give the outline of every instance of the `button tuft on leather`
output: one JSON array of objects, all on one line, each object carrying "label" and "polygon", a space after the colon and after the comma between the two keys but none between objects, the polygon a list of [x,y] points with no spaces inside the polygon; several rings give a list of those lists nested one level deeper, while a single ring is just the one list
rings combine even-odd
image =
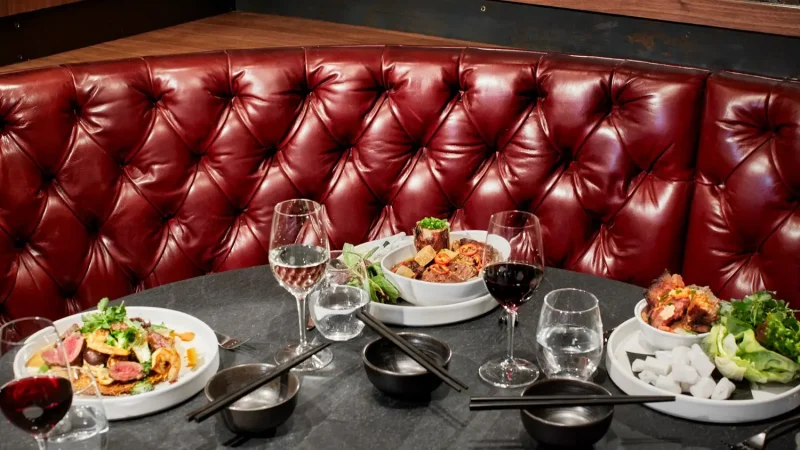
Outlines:
[{"label": "button tuft on leather", "polygon": [[96,218],[91,218],[86,224],[86,229],[90,236],[93,236],[97,234],[100,228],[100,224],[98,219]]},{"label": "button tuft on leather", "polygon": [[15,249],[21,250],[26,246],[27,242],[27,240],[23,238],[17,238],[16,240],[15,238],[13,245]]}]

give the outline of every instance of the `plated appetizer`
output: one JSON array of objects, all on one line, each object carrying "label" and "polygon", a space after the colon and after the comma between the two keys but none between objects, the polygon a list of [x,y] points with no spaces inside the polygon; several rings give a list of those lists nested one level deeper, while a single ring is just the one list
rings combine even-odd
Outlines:
[{"label": "plated appetizer", "polygon": [[666,272],[645,291],[645,297],[647,305],[641,312],[642,318],[646,323],[659,330],[673,333],[688,334],[707,333],[719,319],[720,301],[709,288],[693,285],[686,286],[681,275]]},{"label": "plated appetizer", "polygon": [[430,282],[441,283],[460,283],[477,277],[485,263],[482,259],[486,253],[492,261],[498,258],[499,252],[491,246],[475,240],[467,238],[457,239],[450,243],[449,226],[445,220],[430,218],[425,218],[418,223],[414,231],[414,242],[417,252],[415,256],[399,263],[392,267],[392,272],[404,277]]},{"label": "plated appetizer", "polygon": [[[64,371],[68,363],[70,367],[82,366],[94,375],[101,394],[107,396],[133,395],[151,391],[160,383],[174,383],[178,378],[182,364],[178,341],[191,342],[194,338],[194,332],[177,332],[164,325],[153,324],[141,318],[128,318],[124,304],[108,307],[108,298],[99,301],[97,312],[84,315],[82,325],[75,324],[61,335],[67,361],[52,348],[42,350],[29,358],[25,365],[29,370],[41,373]],[[189,368],[199,365],[199,355],[194,347],[185,350],[186,363]],[[89,378],[85,377],[74,382],[79,389],[89,385]]]}]

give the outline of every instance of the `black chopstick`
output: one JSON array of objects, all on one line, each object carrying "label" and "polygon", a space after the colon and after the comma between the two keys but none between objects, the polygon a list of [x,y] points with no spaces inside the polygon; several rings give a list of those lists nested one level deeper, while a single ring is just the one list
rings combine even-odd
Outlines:
[{"label": "black chopstick", "polygon": [[526,408],[541,407],[582,406],[605,405],[636,404],[675,401],[675,396],[593,396],[571,395],[556,395],[554,396],[499,397],[477,397],[470,400],[470,410],[526,409]]},{"label": "black chopstick", "polygon": [[205,406],[194,411],[187,416],[188,421],[194,420],[199,423],[234,403],[238,400],[262,386],[271,381],[286,373],[291,369],[308,359],[320,351],[331,345],[331,342],[325,342],[301,354],[281,365],[272,369],[264,375],[257,378],[240,389],[230,393],[211,402]]},{"label": "black chopstick", "polygon": [[437,376],[452,388],[458,392],[468,388],[468,386],[448,373],[444,368],[442,368],[418,349],[409,343],[366,311],[357,311],[355,316],[384,338],[390,341],[427,370]]}]

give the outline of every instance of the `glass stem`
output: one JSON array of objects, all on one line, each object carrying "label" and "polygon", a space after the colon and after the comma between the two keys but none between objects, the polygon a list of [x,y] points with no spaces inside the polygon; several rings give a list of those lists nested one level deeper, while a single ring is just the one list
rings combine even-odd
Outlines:
[{"label": "glass stem", "polygon": [[298,314],[298,318],[300,338],[300,342],[299,346],[301,349],[307,346],[306,329],[306,298],[303,296],[296,297]]},{"label": "glass stem", "polygon": [[513,360],[514,340],[514,335],[515,323],[517,314],[516,311],[507,310],[507,319],[508,337],[507,360],[509,361]]},{"label": "glass stem", "polygon": [[46,437],[39,436],[35,436],[35,437],[38,447],[39,450],[47,450],[48,446]]}]

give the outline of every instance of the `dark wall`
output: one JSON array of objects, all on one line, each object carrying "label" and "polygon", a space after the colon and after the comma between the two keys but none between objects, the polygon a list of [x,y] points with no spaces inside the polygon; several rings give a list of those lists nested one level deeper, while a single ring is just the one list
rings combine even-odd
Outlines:
[{"label": "dark wall", "polygon": [[292,16],[424,34],[529,49],[637,59],[715,69],[725,69],[781,77],[800,78],[800,38],[715,28],[514,3],[478,0],[236,0],[236,10]]}]

